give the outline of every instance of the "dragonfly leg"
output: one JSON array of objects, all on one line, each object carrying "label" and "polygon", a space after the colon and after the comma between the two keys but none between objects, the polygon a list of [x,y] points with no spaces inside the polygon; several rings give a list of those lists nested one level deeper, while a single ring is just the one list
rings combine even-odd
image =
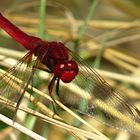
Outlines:
[{"label": "dragonfly leg", "polygon": [[59,117],[58,113],[57,113],[55,108],[54,103],[58,105],[59,106],[57,102],[55,100],[52,94],[52,92],[56,79],[55,75],[49,84],[48,88],[50,97],[51,97],[53,101],[52,106],[53,104],[53,109],[56,115],[57,114]]},{"label": "dragonfly leg", "polygon": [[59,87],[60,79],[58,77],[56,87],[56,93],[60,100],[59,90]]},{"label": "dragonfly leg", "polygon": [[60,98],[59,89],[60,79],[57,79],[56,88],[56,93],[61,103],[63,103],[61,96]]},{"label": "dragonfly leg", "polygon": [[[60,79],[58,77],[56,85],[56,93],[58,97],[60,102],[63,103],[61,96],[60,98],[59,89]],[[63,110],[65,109],[60,108]]]},{"label": "dragonfly leg", "polygon": [[19,99],[16,105],[16,110],[15,108],[13,119],[13,123],[14,123],[16,119],[16,115],[20,104],[24,95],[24,94],[23,92]]},{"label": "dragonfly leg", "polygon": [[43,67],[37,66],[33,66],[36,68],[43,71],[50,73],[51,73],[53,72],[48,69]]}]

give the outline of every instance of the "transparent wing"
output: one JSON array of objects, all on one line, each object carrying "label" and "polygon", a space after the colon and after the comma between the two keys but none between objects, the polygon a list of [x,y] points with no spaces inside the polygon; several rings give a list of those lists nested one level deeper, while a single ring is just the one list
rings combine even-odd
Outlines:
[{"label": "transparent wing", "polygon": [[[2,75],[0,75],[0,98],[2,101],[2,98],[6,98],[12,101],[17,103],[22,95],[23,95],[31,80],[33,76],[33,65],[35,65],[36,61],[32,61],[32,53],[30,52],[26,54],[17,64],[4,74]],[[7,107],[6,104],[4,104],[0,103],[0,109],[4,108],[2,107]],[[18,82],[17,78],[18,78],[23,82]]]},{"label": "transparent wing", "polygon": [[[67,92],[66,90],[61,93],[60,96],[62,102],[66,105],[75,109],[84,114],[95,117],[96,119],[109,125],[113,126],[130,131],[138,135],[140,135],[140,123],[139,125],[140,119],[140,112],[136,107],[132,105],[123,97],[120,94],[117,90],[112,88],[95,70],[91,68],[85,63],[82,60],[79,56],[74,54],[71,51],[70,53],[73,59],[77,62],[80,67],[80,71],[74,81],[74,83],[78,86],[73,93]],[[72,85],[68,85],[67,87],[72,87]],[[80,90],[77,89],[79,88]]]}]

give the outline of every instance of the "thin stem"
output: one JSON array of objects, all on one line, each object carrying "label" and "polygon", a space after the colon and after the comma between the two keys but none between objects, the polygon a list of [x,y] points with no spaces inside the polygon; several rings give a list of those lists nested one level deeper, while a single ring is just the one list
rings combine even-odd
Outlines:
[{"label": "thin stem", "polygon": [[1,121],[9,125],[10,126],[11,126],[20,131],[27,135],[36,140],[47,140],[47,139],[30,130],[25,127],[21,125],[16,122],[13,123],[13,120],[12,120],[1,114],[0,115],[0,121]]},{"label": "thin stem", "polygon": [[46,26],[45,26],[46,12],[46,0],[41,0],[40,3],[39,14],[40,18],[39,23],[39,31],[38,36],[42,38],[45,38],[45,30]]},{"label": "thin stem", "polygon": [[92,0],[91,6],[89,8],[89,13],[88,11],[87,15],[82,24],[79,28],[77,35],[77,37],[74,43],[74,49],[76,49],[79,44],[81,38],[85,32],[88,25],[88,23],[93,14],[94,11],[97,5],[98,1],[99,0]]}]

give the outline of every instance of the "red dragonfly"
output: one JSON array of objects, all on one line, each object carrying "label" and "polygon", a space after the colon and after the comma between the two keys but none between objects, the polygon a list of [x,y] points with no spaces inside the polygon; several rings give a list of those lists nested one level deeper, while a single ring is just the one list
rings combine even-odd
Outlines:
[{"label": "red dragonfly", "polygon": [[[5,97],[17,103],[17,109],[28,86],[32,80],[35,72],[37,69],[44,70],[54,75],[49,83],[48,88],[49,93],[53,100],[55,99],[52,94],[54,86],[56,86],[56,91],[55,91],[61,102],[70,107],[83,114],[95,117],[99,122],[100,120],[109,125],[124,129],[134,133],[140,136],[140,111],[136,107],[125,100],[116,89],[113,89],[96,71],[85,63],[79,56],[68,49],[63,43],[54,41],[51,42],[45,41],[37,37],[31,36],[25,33],[13,24],[0,13],[0,27],[5,31],[15,40],[19,43],[25,48],[29,51],[18,63],[5,74],[0,77],[0,96]],[[72,93],[64,91],[65,87],[60,90],[60,82],[66,85],[68,85],[73,82],[82,89],[79,94]],[[11,74],[25,82],[21,84],[17,83],[19,88],[18,89],[12,88],[13,85],[10,76]],[[32,59],[33,55],[37,58],[34,60]],[[4,80],[7,78],[8,80]]]}]

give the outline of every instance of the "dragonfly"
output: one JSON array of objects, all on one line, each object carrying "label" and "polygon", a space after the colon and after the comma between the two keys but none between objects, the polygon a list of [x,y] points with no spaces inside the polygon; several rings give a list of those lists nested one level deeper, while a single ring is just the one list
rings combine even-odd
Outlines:
[{"label": "dragonfly", "polygon": [[[73,52],[61,42],[53,41],[47,41],[37,37],[29,35],[24,32],[6,18],[0,13],[0,28],[9,34],[13,39],[19,43],[28,50],[27,54],[22,58],[18,62],[18,63],[9,70],[4,75],[0,76],[0,96],[7,98],[17,103],[16,108],[18,109],[24,95],[24,94],[33,78],[36,70],[42,70],[53,74],[52,78],[49,82],[48,87],[48,93],[55,102],[54,95],[54,86],[55,88],[55,93],[62,103],[75,111],[92,117],[108,125],[123,129],[136,134],[136,135],[140,135],[140,113],[139,109],[125,99],[119,91],[112,87],[92,68],[79,56]],[[11,75],[17,77],[23,81],[21,84],[17,83],[19,89],[12,88],[14,85],[12,81]],[[70,88],[73,82],[77,89],[75,93],[75,91],[66,91],[68,90],[65,86]],[[1,103],[0,106],[4,106]],[[32,58],[35,57],[35,60]],[[79,94],[76,92],[79,91]]]}]

